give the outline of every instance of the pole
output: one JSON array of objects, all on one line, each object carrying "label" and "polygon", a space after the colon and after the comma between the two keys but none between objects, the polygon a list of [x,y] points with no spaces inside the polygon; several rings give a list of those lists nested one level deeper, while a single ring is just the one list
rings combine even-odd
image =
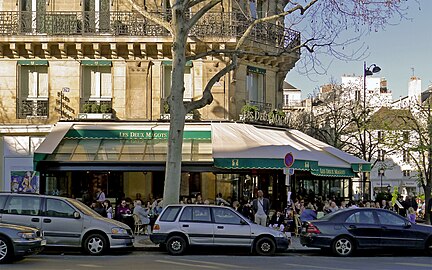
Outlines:
[{"label": "pole", "polygon": [[[366,124],[366,61],[364,61],[363,78],[363,137],[362,152],[364,160],[366,160],[366,127],[365,122]],[[362,177],[362,191],[363,199],[367,199],[365,198],[366,180],[366,172],[363,172]]]},{"label": "pole", "polygon": [[383,186],[382,181],[383,177],[383,173],[381,171],[380,173],[381,182],[380,185],[380,193],[381,193],[384,191],[382,190]]}]

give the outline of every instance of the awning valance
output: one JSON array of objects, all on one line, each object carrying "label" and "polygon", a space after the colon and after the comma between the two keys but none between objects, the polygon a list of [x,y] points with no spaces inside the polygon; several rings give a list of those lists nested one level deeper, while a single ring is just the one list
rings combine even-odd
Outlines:
[{"label": "awning valance", "polygon": [[17,63],[18,65],[27,66],[48,66],[48,60],[18,60]]},{"label": "awning valance", "polygon": [[81,63],[81,65],[86,66],[112,66],[112,61],[110,60],[82,60]]}]

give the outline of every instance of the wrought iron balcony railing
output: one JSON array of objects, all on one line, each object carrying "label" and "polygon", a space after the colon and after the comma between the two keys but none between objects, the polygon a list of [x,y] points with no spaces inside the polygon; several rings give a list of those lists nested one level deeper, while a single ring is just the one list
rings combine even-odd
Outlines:
[{"label": "wrought iron balcony railing", "polygon": [[[106,35],[119,36],[123,35],[128,36],[170,36],[171,34],[163,27],[147,19],[136,12],[85,12],[63,11],[35,12],[19,11],[0,11],[0,35]],[[190,37],[209,37],[218,38],[222,41],[227,38],[240,37],[244,33],[251,22],[241,13],[206,13],[191,30]],[[285,49],[294,47],[300,43],[300,33],[286,28],[282,26],[267,22],[267,23],[258,24],[254,27],[249,39],[257,43],[269,45]],[[170,13],[162,14],[162,16],[170,17]]]},{"label": "wrought iron balcony railing", "polygon": [[49,108],[49,104],[48,99],[41,100],[41,99],[34,100],[30,99],[17,99],[17,118],[20,119],[25,119],[31,117],[46,117],[48,116]]},{"label": "wrought iron balcony railing", "polygon": [[100,100],[93,100],[91,101],[87,99],[82,99],[81,101],[80,112],[83,113],[112,113],[112,101]]}]

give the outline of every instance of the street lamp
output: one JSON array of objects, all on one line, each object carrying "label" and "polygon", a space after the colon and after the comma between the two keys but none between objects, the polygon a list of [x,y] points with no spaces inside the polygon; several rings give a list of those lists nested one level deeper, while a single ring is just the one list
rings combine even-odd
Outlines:
[{"label": "street lamp", "polygon": [[[366,61],[364,61],[363,76],[363,126],[363,141],[362,150],[364,159],[366,159],[366,125],[365,127],[366,119],[366,77],[372,75],[381,71],[381,68],[375,64],[373,64],[368,67],[367,66]],[[365,194],[366,184],[366,172],[363,172],[363,177],[362,186],[363,194]]]},{"label": "street lamp", "polygon": [[381,179],[380,182],[380,193],[383,193],[383,182],[382,182],[384,171],[385,171],[383,167],[382,166],[379,170],[380,178]]}]

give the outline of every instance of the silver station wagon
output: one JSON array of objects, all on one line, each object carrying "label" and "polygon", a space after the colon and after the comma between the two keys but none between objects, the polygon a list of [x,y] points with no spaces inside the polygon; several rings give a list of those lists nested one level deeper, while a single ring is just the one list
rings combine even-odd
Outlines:
[{"label": "silver station wagon", "polygon": [[169,205],[163,211],[156,221],[150,238],[153,243],[165,245],[168,252],[172,255],[180,255],[184,253],[189,246],[216,246],[225,247],[229,246],[244,247],[249,247],[251,251],[261,255],[272,255],[277,251],[282,251],[287,249],[291,241],[291,237],[289,233],[283,233],[276,230],[255,224],[234,210],[228,207],[212,205]]},{"label": "silver station wagon", "polygon": [[91,255],[101,255],[110,248],[121,248],[132,247],[134,238],[132,234],[132,230],[126,225],[120,222],[106,218],[104,218],[82,203],[77,200],[69,198],[54,196],[34,194],[16,193],[0,193],[0,222],[19,225],[25,225],[40,229],[42,230],[47,241],[47,246],[70,247],[80,247],[87,253]]}]

